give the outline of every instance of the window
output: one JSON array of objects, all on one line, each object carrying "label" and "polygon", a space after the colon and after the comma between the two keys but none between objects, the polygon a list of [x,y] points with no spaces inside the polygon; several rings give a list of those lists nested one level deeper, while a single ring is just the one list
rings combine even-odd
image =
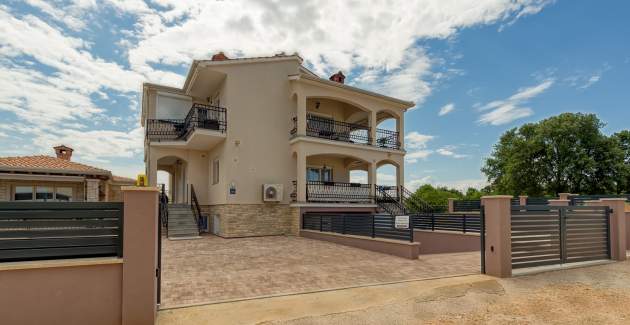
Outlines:
[{"label": "window", "polygon": [[31,186],[17,186],[15,187],[14,196],[14,200],[16,201],[33,200],[33,187]]},{"label": "window", "polygon": [[214,185],[219,183],[219,159],[214,159],[212,165],[212,184]]},{"label": "window", "polygon": [[323,167],[321,171],[321,175],[322,181],[331,181],[333,180],[332,173],[332,169]]},{"label": "window", "polygon": [[321,181],[328,182],[333,181],[333,172],[331,168],[323,167],[307,167],[307,181]]},{"label": "window", "polygon": [[307,181],[319,181],[320,179],[320,175],[319,171],[321,171],[317,168],[309,168],[311,167],[307,168]]},{"label": "window", "polygon": [[36,186],[36,196],[35,200],[38,201],[49,201],[53,200],[53,187],[45,186]]},{"label": "window", "polygon": [[72,201],[73,195],[73,189],[70,187],[57,187],[56,190],[55,197],[56,201]]}]

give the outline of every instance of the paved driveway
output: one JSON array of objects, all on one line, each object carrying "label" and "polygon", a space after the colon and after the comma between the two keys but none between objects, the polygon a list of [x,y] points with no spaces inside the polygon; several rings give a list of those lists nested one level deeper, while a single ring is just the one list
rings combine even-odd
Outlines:
[{"label": "paved driveway", "polygon": [[306,238],[278,236],[235,239],[225,239],[213,236],[205,236],[201,239],[173,241],[163,238],[162,273],[162,309],[171,307],[280,294],[297,293],[389,282],[475,273],[479,272],[479,253],[439,254],[422,256],[417,260],[410,260],[388,255]]}]

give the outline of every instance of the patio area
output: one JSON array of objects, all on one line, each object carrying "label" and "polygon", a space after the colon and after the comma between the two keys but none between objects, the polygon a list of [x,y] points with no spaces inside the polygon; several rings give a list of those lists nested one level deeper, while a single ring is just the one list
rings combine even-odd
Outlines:
[{"label": "patio area", "polygon": [[163,238],[162,269],[162,300],[161,309],[229,300],[283,294],[299,293],[388,282],[479,273],[480,265],[479,252],[469,253],[425,255],[416,260],[411,260],[316,240],[297,237],[283,236],[225,239],[214,236],[205,236],[201,239],[173,241]]}]

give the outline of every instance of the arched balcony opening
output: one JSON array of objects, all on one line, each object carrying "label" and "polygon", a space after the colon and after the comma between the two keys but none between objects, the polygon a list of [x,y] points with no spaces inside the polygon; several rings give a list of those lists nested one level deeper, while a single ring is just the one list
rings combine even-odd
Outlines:
[{"label": "arched balcony opening", "polygon": [[[368,182],[369,177],[364,176],[368,173],[369,166],[368,162],[359,158],[341,154],[317,154],[313,155],[307,155],[304,160],[304,164],[301,164],[299,157],[297,166],[298,170],[298,178],[304,177],[303,187],[300,188],[300,179],[296,180],[295,185],[296,185],[294,198],[298,201],[311,202],[352,203],[372,203],[373,192],[372,194],[373,185]],[[304,191],[302,195],[299,191]],[[303,174],[300,170],[304,169]]]},{"label": "arched balcony opening", "polygon": [[166,156],[157,160],[157,182],[165,184],[167,190],[167,194],[171,203],[183,203],[187,202],[188,193],[187,176],[187,162],[179,157],[173,156]]}]

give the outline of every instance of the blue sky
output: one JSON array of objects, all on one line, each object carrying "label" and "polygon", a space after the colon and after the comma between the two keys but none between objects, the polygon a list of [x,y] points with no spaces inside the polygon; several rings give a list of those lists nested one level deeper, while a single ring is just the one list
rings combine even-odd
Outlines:
[{"label": "blue sky", "polygon": [[[345,71],[348,83],[416,102],[418,106],[406,114],[407,162],[405,168],[407,185],[412,188],[424,183],[463,187],[484,185],[485,179],[479,170],[500,135],[507,129],[563,112],[594,112],[606,123],[607,134],[626,128],[630,119],[630,44],[627,40],[630,30],[628,1],[497,0],[479,1],[397,1],[354,4],[324,1],[255,0],[251,1],[99,0],[56,1],[52,0],[1,1],[0,7],[0,93],[0,156],[52,154],[51,146],[63,143],[75,148],[76,160],[113,170],[116,174],[131,176],[143,171],[143,131],[139,125],[139,91],[143,80],[180,87],[191,60],[206,58],[221,50],[232,56],[255,56],[299,52],[306,65],[324,78],[337,70]],[[383,183],[393,180],[393,169],[384,167],[378,176]]]}]

